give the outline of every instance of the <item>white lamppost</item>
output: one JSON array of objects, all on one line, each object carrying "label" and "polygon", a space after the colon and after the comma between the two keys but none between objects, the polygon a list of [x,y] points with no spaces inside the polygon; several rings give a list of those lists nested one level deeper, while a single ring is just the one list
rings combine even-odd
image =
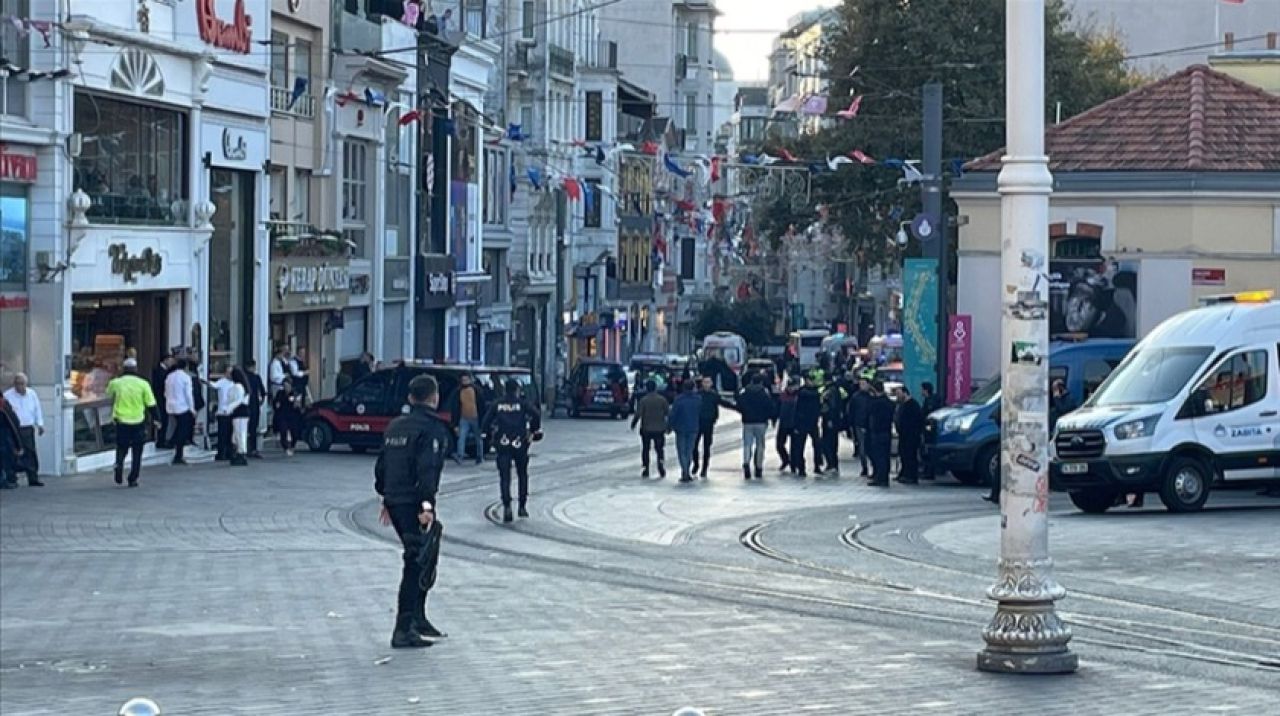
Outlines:
[{"label": "white lamppost", "polygon": [[1076,655],[1066,647],[1072,635],[1055,611],[1054,602],[1066,594],[1054,578],[1048,548],[1048,423],[1049,391],[1047,282],[1042,275],[1047,262],[1049,197],[1053,184],[1044,150],[1044,0],[1006,0],[1006,117],[1007,151],[998,180],[1002,214],[1001,258],[1002,266],[1001,545],[998,580],[987,592],[998,604],[995,616],[982,633],[987,647],[977,655],[977,667],[984,671],[1045,674],[1074,672],[1079,664]]}]

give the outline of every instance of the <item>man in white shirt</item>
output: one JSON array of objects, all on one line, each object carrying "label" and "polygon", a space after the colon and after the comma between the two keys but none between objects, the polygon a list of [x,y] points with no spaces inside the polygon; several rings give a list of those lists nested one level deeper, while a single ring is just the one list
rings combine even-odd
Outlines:
[{"label": "man in white shirt", "polygon": [[193,385],[190,375],[186,370],[187,361],[180,357],[175,365],[170,367],[164,382],[165,392],[165,407],[172,433],[170,441],[174,449],[173,465],[186,465],[183,455],[185,446],[189,443],[193,435],[196,416]]},{"label": "man in white shirt", "polygon": [[36,443],[36,434],[44,435],[43,415],[40,401],[34,390],[29,389],[27,376],[23,373],[16,373],[12,387],[4,392],[5,399],[10,405],[19,422],[19,438],[24,453],[23,458],[18,467],[26,471],[29,485],[35,487],[44,486],[38,478],[39,464]]},{"label": "man in white shirt", "polygon": [[231,404],[231,393],[236,384],[231,378],[232,367],[228,367],[223,375],[213,385],[217,395],[216,421],[217,425],[217,450],[215,459],[219,461],[226,461],[232,459],[232,412],[236,406]]}]

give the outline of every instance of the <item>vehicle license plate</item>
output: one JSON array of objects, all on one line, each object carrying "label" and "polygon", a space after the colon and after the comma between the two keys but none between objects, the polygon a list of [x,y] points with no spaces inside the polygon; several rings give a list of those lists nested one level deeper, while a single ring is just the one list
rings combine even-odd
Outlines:
[{"label": "vehicle license plate", "polygon": [[1088,472],[1088,463],[1067,463],[1062,465],[1061,470],[1063,474],[1071,475],[1084,474]]}]

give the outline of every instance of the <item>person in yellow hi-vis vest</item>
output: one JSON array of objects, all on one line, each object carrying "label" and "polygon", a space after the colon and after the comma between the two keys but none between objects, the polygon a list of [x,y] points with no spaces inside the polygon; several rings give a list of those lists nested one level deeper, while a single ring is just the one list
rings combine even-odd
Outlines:
[{"label": "person in yellow hi-vis vest", "polygon": [[123,373],[108,383],[106,393],[113,401],[112,412],[116,430],[116,448],[114,470],[115,483],[123,484],[123,469],[125,454],[131,454],[131,464],[128,480],[128,487],[137,487],[143,449],[147,436],[148,420],[158,426],[155,414],[157,404],[150,384],[138,375],[138,365],[135,358],[127,358],[123,364]]}]

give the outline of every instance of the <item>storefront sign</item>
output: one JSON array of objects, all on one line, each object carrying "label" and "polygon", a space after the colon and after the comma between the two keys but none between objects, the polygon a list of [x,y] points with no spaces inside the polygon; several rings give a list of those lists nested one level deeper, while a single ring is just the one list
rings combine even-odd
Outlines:
[{"label": "storefront sign", "polygon": [[417,280],[418,284],[417,301],[421,309],[436,309],[449,308],[454,304],[455,276],[453,269],[453,257],[445,255],[434,255],[418,257]]},{"label": "storefront sign", "polygon": [[216,11],[216,0],[196,0],[197,22],[201,39],[216,47],[245,54],[250,54],[252,35],[251,26],[252,18],[245,13],[244,0],[236,0],[231,23],[218,18]]},{"label": "storefront sign", "polygon": [[272,310],[276,312],[291,312],[342,308],[349,302],[351,280],[349,264],[345,258],[303,257],[291,257],[272,261],[272,274],[274,278]]},{"label": "storefront sign", "polygon": [[946,404],[955,404],[968,400],[971,393],[972,318],[968,315],[953,315],[949,319],[947,350],[947,367],[948,383],[946,391]]},{"label": "storefront sign", "polygon": [[144,249],[141,254],[133,255],[129,254],[127,244],[119,243],[108,246],[108,254],[111,260],[111,270],[112,274],[121,276],[126,283],[137,283],[138,274],[148,275],[154,277],[161,273],[163,266],[162,256],[149,247]]},{"label": "storefront sign", "polygon": [[229,128],[223,128],[221,138],[221,146],[224,159],[235,161],[241,161],[246,159],[248,152],[246,138],[242,135],[234,135]]},{"label": "storefront sign", "polygon": [[1192,284],[1195,286],[1226,286],[1226,270],[1221,268],[1192,268]]},{"label": "storefront sign", "polygon": [[37,158],[33,155],[10,153],[0,144],[0,180],[33,183],[37,181]]},{"label": "storefront sign", "polygon": [[403,300],[410,298],[410,276],[408,260],[403,258],[389,258],[384,261],[383,281],[384,299]]}]

